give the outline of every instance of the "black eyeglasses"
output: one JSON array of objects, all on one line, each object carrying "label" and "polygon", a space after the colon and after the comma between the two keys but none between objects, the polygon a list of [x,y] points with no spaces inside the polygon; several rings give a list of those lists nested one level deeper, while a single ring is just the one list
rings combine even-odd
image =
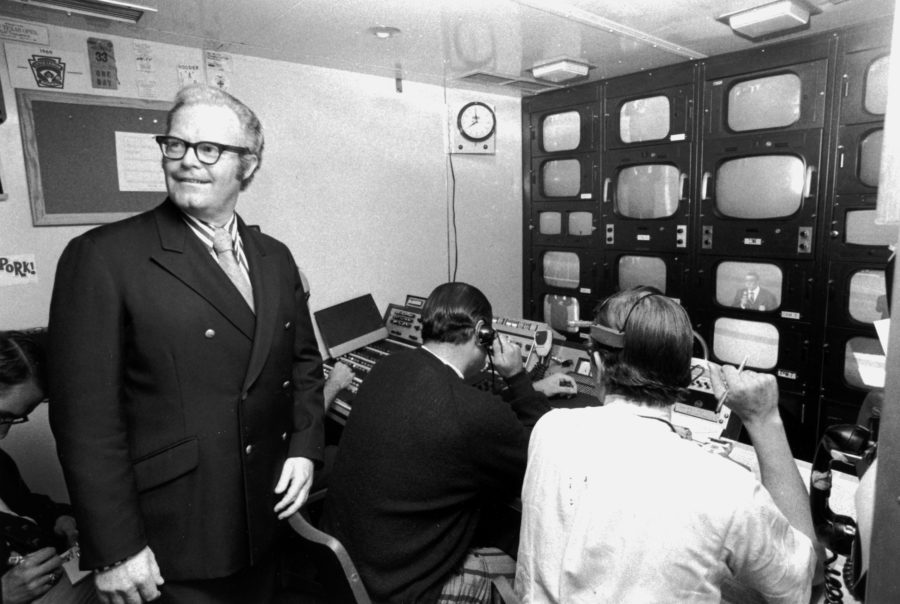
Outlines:
[{"label": "black eyeglasses", "polygon": [[227,145],[213,142],[203,141],[192,143],[176,137],[166,136],[156,136],[155,140],[159,145],[163,155],[166,159],[179,160],[183,158],[189,148],[193,148],[198,161],[207,165],[214,165],[219,159],[223,151],[230,151],[241,155],[250,153],[250,148]]},{"label": "black eyeglasses", "polygon": [[5,425],[12,425],[24,423],[28,422],[29,420],[28,416],[8,417],[0,416],[0,426]]}]

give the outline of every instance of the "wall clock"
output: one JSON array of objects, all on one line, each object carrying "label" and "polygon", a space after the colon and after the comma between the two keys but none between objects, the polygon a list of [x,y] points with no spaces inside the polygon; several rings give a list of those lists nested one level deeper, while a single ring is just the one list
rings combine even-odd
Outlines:
[{"label": "wall clock", "polygon": [[449,117],[451,137],[450,148],[450,153],[493,153],[497,122],[494,109],[486,103],[479,101],[472,101],[461,104]]}]

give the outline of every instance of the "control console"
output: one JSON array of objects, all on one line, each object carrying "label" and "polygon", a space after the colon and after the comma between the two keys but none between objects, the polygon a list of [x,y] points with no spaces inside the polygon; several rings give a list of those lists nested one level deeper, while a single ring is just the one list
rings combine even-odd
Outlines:
[{"label": "control console", "polygon": [[718,438],[726,426],[730,417],[730,410],[723,405],[719,410],[718,400],[713,391],[707,360],[695,358],[691,360],[692,381],[688,387],[689,397],[685,403],[675,403],[673,410],[673,425],[685,427],[690,430],[692,438],[697,441],[707,441],[711,438]]}]

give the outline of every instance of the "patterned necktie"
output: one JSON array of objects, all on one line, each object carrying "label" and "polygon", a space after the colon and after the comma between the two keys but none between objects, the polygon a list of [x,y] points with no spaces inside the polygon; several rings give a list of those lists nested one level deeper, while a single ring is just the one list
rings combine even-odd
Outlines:
[{"label": "patterned necktie", "polygon": [[219,264],[241,294],[253,312],[254,306],[251,283],[242,270],[235,256],[233,248],[233,242],[229,233],[220,227],[216,227],[214,232],[213,247],[216,253]]}]

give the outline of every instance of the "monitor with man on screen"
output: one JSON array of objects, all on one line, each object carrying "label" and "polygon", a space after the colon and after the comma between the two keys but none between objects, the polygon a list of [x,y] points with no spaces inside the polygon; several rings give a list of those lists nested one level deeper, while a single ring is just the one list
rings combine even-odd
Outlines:
[{"label": "monitor with man on screen", "polygon": [[760,286],[759,274],[755,272],[749,272],[745,275],[743,287],[737,291],[732,305],[743,309],[763,311],[774,309],[778,307],[778,301],[774,293]]}]

